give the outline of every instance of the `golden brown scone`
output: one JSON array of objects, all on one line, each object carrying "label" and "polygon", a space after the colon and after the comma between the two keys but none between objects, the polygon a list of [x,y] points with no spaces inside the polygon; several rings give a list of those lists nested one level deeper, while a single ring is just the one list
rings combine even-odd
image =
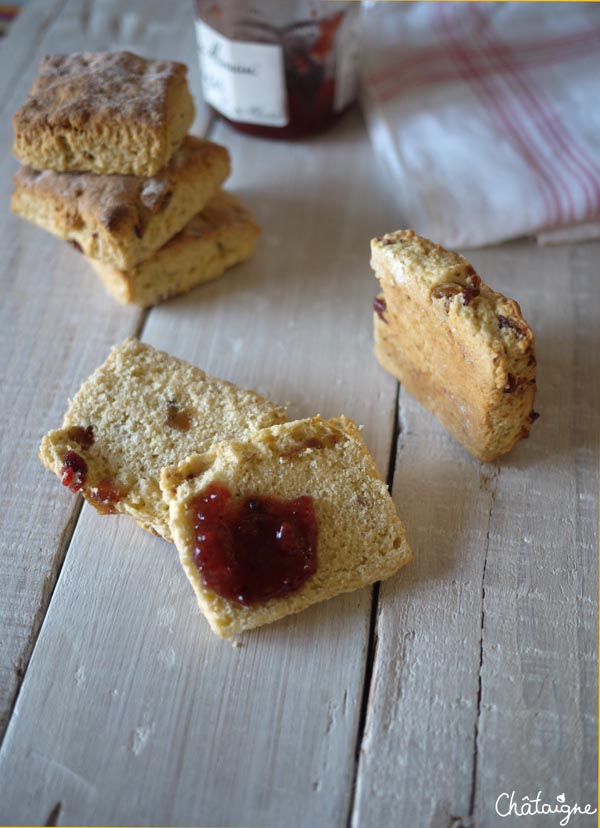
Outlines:
[{"label": "golden brown scone", "polygon": [[[338,594],[355,590],[392,575],[412,558],[392,500],[355,425],[344,417],[328,420],[317,417],[262,429],[244,440],[219,442],[206,453],[190,457],[173,468],[164,468],[160,484],[169,507],[171,532],[201,609],[216,635],[227,637],[266,624]],[[215,551],[226,558],[224,570],[212,557]]]},{"label": "golden brown scone", "polygon": [[191,220],[185,228],[149,258],[126,272],[93,260],[89,260],[108,291],[120,302],[145,307],[153,305],[167,298],[187,291],[200,284],[220,277],[227,269],[249,257],[254,251],[260,230],[247,209],[231,194],[221,192],[215,196],[203,210]]},{"label": "golden brown scone", "polygon": [[375,353],[382,366],[397,378],[408,391],[437,416],[446,429],[475,457],[483,462],[491,462],[512,448],[517,441],[528,436],[532,423],[537,416],[533,409],[536,386],[536,363],[534,335],[520,313],[520,305],[486,286],[464,257],[446,250],[408,229],[387,234],[372,241],[372,265],[384,293],[375,300]]},{"label": "golden brown scone", "polygon": [[23,164],[39,170],[86,171],[102,174],[152,176],[166,165],[186,134],[194,118],[194,106],[187,82],[185,64],[163,60],[149,60],[125,51],[46,56],[42,59],[37,76],[25,104],[18,110],[13,119],[15,137],[13,151],[16,158]]},{"label": "golden brown scone", "polygon": [[112,349],[107,361],[91,375],[74,397],[64,418],[62,428],[52,431],[43,438],[39,456],[45,466],[59,476],[72,491],[79,491],[100,513],[128,513],[144,528],[169,540],[168,509],[162,498],[159,483],[160,471],[164,466],[179,462],[192,453],[206,450],[216,441],[223,439],[244,439],[259,428],[285,421],[285,411],[253,392],[243,390],[228,382],[209,377],[200,369],[132,338]]},{"label": "golden brown scone", "polygon": [[225,147],[188,135],[166,167],[154,176],[149,178],[115,175],[95,175],[91,173],[61,173],[21,168],[15,176],[11,207],[15,213],[63,239],[88,256],[120,269],[128,269],[149,257],[184,227],[212,198],[230,173],[229,154]]}]

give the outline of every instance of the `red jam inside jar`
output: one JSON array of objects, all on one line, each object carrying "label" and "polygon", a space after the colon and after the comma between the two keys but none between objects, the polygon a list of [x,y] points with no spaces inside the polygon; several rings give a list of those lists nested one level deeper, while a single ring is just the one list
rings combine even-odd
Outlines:
[{"label": "red jam inside jar", "polygon": [[351,104],[355,98],[357,69],[356,44],[359,10],[357,3],[308,0],[259,0],[251,3],[240,0],[196,0],[197,28],[204,98],[223,118],[240,131],[273,138],[297,138],[321,131],[333,123]]},{"label": "red jam inside jar", "polygon": [[222,597],[246,605],[284,596],[298,589],[316,572],[318,528],[312,498],[305,495],[288,501],[274,496],[259,495],[234,498],[226,486],[211,484],[188,504],[195,540],[194,562],[206,586]]}]

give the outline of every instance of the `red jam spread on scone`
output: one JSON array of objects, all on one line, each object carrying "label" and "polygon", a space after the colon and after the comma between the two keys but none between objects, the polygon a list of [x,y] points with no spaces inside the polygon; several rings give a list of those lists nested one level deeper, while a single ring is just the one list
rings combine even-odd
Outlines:
[{"label": "red jam spread on scone", "polygon": [[85,483],[88,467],[84,459],[74,451],[70,450],[65,453],[63,463],[60,474],[63,485],[68,487],[73,492],[78,492]]},{"label": "red jam spread on scone", "polygon": [[292,500],[285,500],[278,497],[259,495],[234,498],[227,488],[218,484],[212,484],[188,504],[195,535],[194,562],[202,576],[205,585],[223,598],[248,605],[287,595],[300,587],[316,572],[318,529],[312,497],[301,496]]},{"label": "red jam spread on scone", "polygon": [[89,502],[102,514],[116,514],[115,504],[124,498],[127,493],[116,486],[109,480],[102,480],[96,485],[87,490],[85,494]]}]

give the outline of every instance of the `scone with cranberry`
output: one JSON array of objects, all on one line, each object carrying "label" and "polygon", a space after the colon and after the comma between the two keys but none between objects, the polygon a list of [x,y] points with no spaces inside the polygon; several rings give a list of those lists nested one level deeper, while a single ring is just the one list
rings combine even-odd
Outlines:
[{"label": "scone with cranberry", "polygon": [[518,303],[496,292],[486,285],[464,257],[446,250],[409,230],[400,230],[374,239],[371,244],[371,263],[383,291],[374,302],[375,353],[382,366],[399,380],[403,386],[437,417],[445,428],[475,457],[483,462],[491,462],[510,450],[519,440],[527,436],[537,415],[533,409],[536,387],[536,360],[534,335],[522,316]]},{"label": "scone with cranberry", "polygon": [[89,172],[79,173],[40,171],[25,166],[15,174],[11,208],[15,213],[73,245],[80,252],[111,267],[126,270],[147,259],[183,228],[217,193],[231,171],[230,158],[226,147],[188,135],[165,168],[152,176],[139,178],[131,175],[97,175]]},{"label": "scone with cranberry", "polygon": [[101,514],[128,513],[144,528],[169,540],[168,508],[162,497],[159,481],[162,468],[184,460],[189,454],[208,450],[214,442],[225,439],[244,439],[258,429],[285,421],[285,411],[254,392],[241,389],[231,383],[206,375],[201,369],[131,338],[112,349],[107,361],[89,377],[72,400],[61,427],[43,437],[39,458],[72,492],[80,492]]},{"label": "scone with cranberry", "polygon": [[128,269],[123,270],[91,258],[90,263],[111,295],[121,303],[147,307],[158,303],[168,298],[188,291],[200,284],[219,278],[230,268],[252,256],[261,231],[249,211],[234,195],[221,191],[198,213],[193,217],[183,229],[147,259]]},{"label": "scone with cranberry", "polygon": [[411,560],[411,552],[391,497],[355,424],[343,417],[327,420],[316,417],[262,429],[248,438],[221,441],[208,450],[162,471],[161,487],[169,509],[169,525],[184,568],[193,587],[201,610],[216,634],[226,638],[302,610],[315,603],[389,577]]}]

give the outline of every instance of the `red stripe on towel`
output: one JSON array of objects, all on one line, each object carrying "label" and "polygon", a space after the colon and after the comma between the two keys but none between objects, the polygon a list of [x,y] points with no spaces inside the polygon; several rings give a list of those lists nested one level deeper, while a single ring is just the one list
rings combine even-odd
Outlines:
[{"label": "red stripe on towel", "polygon": [[[580,57],[588,52],[595,53],[600,46],[600,28],[594,28],[587,31],[579,31],[560,37],[549,39],[542,42],[516,42],[509,44],[502,44],[501,48],[506,51],[506,56],[520,68],[542,65],[550,65],[567,59]],[[415,53],[402,58],[394,63],[364,77],[364,82],[372,87],[388,83],[399,84],[417,68],[422,64],[430,65],[439,62],[441,66],[433,66],[438,73],[448,68],[446,64],[447,55],[444,43],[421,49]],[[477,63],[479,54],[465,46],[473,63]],[[485,71],[484,67],[478,67],[478,71]]]},{"label": "red stripe on towel", "polygon": [[[525,111],[525,118],[529,111],[533,117],[529,117],[532,127],[536,128],[539,136],[560,158],[565,167],[565,177],[572,209],[569,222],[580,222],[597,214],[600,203],[600,170],[562,119],[552,102],[538,86],[526,75],[518,70],[506,56],[509,52],[488,24],[489,19],[481,9],[470,6],[469,10],[473,19],[479,22],[478,38],[484,42],[487,55],[490,60],[494,58],[504,71],[504,76],[507,84],[511,84],[514,93],[520,100]],[[574,203],[578,195],[572,191],[573,179],[577,182],[585,197],[585,214],[576,216]]]},{"label": "red stripe on towel", "polygon": [[469,84],[502,134],[506,136],[526,161],[535,174],[545,207],[544,227],[563,223],[564,217],[560,195],[553,176],[540,161],[537,148],[532,141],[520,119],[512,101],[504,96],[499,96],[493,86],[484,75],[480,74],[469,53],[463,47],[461,34],[455,33],[444,3],[433,5],[434,24],[442,36],[442,40],[447,40],[447,47],[463,80]]}]

